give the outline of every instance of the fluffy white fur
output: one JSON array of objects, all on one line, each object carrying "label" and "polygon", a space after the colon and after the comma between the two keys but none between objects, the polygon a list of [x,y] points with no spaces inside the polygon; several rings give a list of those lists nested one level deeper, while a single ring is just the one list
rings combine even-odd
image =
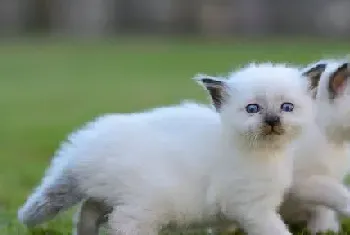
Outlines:
[{"label": "fluffy white fur", "polygon": [[329,231],[338,232],[340,228],[337,216],[336,211],[345,215],[350,215],[350,193],[343,184],[343,180],[349,169],[349,156],[347,143],[350,136],[350,108],[349,104],[350,98],[347,85],[344,93],[340,94],[334,99],[330,99],[330,92],[329,88],[330,80],[336,71],[340,66],[344,65],[345,61],[333,60],[321,61],[315,64],[326,64],[325,69],[320,78],[319,84],[315,101],[316,105],[316,125],[311,126],[299,143],[295,153],[294,181],[289,196],[281,208],[281,212],[285,219],[292,222],[297,221],[307,221],[307,225],[312,234]]},{"label": "fluffy white fur", "polygon": [[[36,215],[38,207],[57,204],[52,201],[52,192],[62,192],[59,188],[72,188],[65,185],[73,182],[76,190],[82,192],[82,196],[105,201],[114,206],[109,219],[110,234],[131,235],[158,234],[158,230],[170,223],[185,226],[190,223],[215,222],[219,215],[228,220],[236,220],[248,234],[265,235],[284,235],[290,234],[276,210],[282,200],[285,191],[291,185],[293,160],[289,152],[290,142],[296,139],[305,127],[313,120],[311,100],[306,91],[306,79],[302,78],[298,70],[284,65],[262,64],[253,64],[231,74],[228,80],[199,77],[211,94],[218,113],[205,106],[194,104],[187,104],[151,110],[143,113],[108,115],[100,118],[74,133],[58,152],[42,183],[19,211],[19,219],[24,222],[34,224],[44,220],[45,214]],[[279,134],[264,134],[262,130],[266,116],[271,114],[280,116],[283,131]],[[257,103],[261,105],[261,112],[249,115],[244,108],[250,103]],[[285,102],[294,103],[294,112],[281,112],[281,105]],[[69,200],[71,205],[79,200]]]}]

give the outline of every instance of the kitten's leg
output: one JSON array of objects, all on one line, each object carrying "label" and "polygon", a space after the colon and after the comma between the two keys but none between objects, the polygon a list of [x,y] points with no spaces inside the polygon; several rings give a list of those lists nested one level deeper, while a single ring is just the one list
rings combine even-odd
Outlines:
[{"label": "kitten's leg", "polygon": [[107,215],[111,212],[111,208],[105,205],[106,204],[93,199],[89,199],[84,201],[75,215],[74,221],[75,227],[73,233],[75,235],[98,235],[99,229],[102,224],[107,222]]},{"label": "kitten's leg", "polygon": [[323,233],[330,232],[338,233],[340,230],[340,225],[336,214],[334,211],[322,206],[316,206],[313,211],[311,215],[311,217],[307,224],[307,226],[311,234]]},{"label": "kitten's leg", "polygon": [[316,204],[319,205],[326,206],[346,216],[350,216],[350,193],[348,189],[344,185],[332,178],[323,176],[313,176],[299,183],[296,183],[291,187],[290,192],[292,196],[297,198],[306,203]]},{"label": "kitten's leg", "polygon": [[158,235],[158,231],[161,225],[163,225],[166,223],[160,223],[164,217],[159,216],[151,210],[138,207],[139,206],[134,206],[123,204],[122,206],[114,207],[112,212],[109,217],[109,230],[108,234],[111,235]]},{"label": "kitten's leg", "polygon": [[[239,224],[248,235],[292,235],[278,213],[274,211],[257,211],[255,212],[247,210],[246,214],[243,214],[238,217]],[[234,217],[231,218],[234,219]]]}]

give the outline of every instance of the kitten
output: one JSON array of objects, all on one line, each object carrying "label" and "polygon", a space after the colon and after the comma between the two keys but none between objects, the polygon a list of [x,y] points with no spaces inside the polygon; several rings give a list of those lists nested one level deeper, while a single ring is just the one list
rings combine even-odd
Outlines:
[{"label": "kitten", "polygon": [[347,143],[350,137],[350,109],[348,104],[350,99],[347,83],[350,74],[349,63],[344,61],[331,60],[329,61],[321,61],[315,64],[306,70],[305,74],[311,78],[311,88],[314,92],[316,111],[316,126],[311,127],[301,139],[295,153],[295,161],[293,185],[287,198],[280,209],[283,216],[287,221],[292,222],[307,221],[307,226],[312,234],[329,231],[339,232],[340,228],[336,212],[350,216],[350,193],[343,184],[344,177],[349,172],[349,156]]},{"label": "kitten", "polygon": [[296,140],[313,120],[311,99],[307,93],[307,82],[297,69],[280,64],[264,64],[252,64],[231,74],[228,80],[199,75],[197,79],[208,91],[216,111],[202,105],[188,104],[156,109],[144,113],[110,115],[101,117],[70,136],[69,141],[62,145],[42,183],[19,211],[19,220],[28,225],[38,224],[87,197],[103,201],[114,207],[109,217],[110,233],[122,235],[158,234],[159,230],[169,224],[174,223],[179,226],[185,226],[192,223],[215,222],[218,215],[230,221],[236,221],[250,235],[291,235],[276,211],[291,183],[292,177],[292,159],[289,149],[292,141]]}]

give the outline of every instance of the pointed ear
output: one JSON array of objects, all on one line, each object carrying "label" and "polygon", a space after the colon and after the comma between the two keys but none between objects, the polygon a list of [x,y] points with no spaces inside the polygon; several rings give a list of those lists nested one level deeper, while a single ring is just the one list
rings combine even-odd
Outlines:
[{"label": "pointed ear", "polygon": [[330,99],[334,99],[340,94],[343,92],[347,84],[348,80],[350,77],[350,63],[348,62],[340,65],[338,69],[330,76],[328,90],[329,88],[329,97]]},{"label": "pointed ear", "polygon": [[224,80],[220,78],[210,76],[203,74],[199,74],[194,77],[194,78],[197,82],[203,86],[208,92],[211,98],[212,102],[215,107],[217,111],[219,111],[224,101],[227,94],[226,91],[226,85]]},{"label": "pointed ear", "polygon": [[316,87],[317,89],[320,79],[320,78],[323,72],[325,71],[326,65],[325,63],[318,63],[313,66],[307,69],[303,72],[303,76],[307,77],[309,80],[309,90],[313,91]]}]

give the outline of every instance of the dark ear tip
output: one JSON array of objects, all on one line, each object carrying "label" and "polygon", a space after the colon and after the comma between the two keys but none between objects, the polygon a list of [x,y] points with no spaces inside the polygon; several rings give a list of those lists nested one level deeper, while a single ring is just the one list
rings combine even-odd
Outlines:
[{"label": "dark ear tip", "polygon": [[338,70],[350,69],[350,62],[346,62],[344,63],[340,66]]},{"label": "dark ear tip", "polygon": [[203,77],[202,82],[206,84],[217,85],[221,84],[221,81],[216,80],[209,78],[204,78]]},{"label": "dark ear tip", "polygon": [[317,73],[317,75],[325,71],[326,67],[326,63],[319,63],[315,65],[310,68],[306,71],[303,72],[303,76],[309,76],[313,74],[314,74],[314,77]]},{"label": "dark ear tip", "polygon": [[193,79],[200,83],[201,83],[206,86],[218,86],[222,85],[222,81],[216,77],[214,77],[204,74],[197,74]]},{"label": "dark ear tip", "polygon": [[208,78],[204,78],[201,80],[205,83],[210,83],[214,80]]},{"label": "dark ear tip", "polygon": [[334,73],[333,76],[334,77],[339,73],[341,73],[346,72],[344,73],[349,74],[350,72],[350,62],[346,62],[342,63]]},{"label": "dark ear tip", "polygon": [[318,64],[316,65],[316,69],[325,70],[326,66],[326,64],[324,63],[320,63],[322,64]]}]

